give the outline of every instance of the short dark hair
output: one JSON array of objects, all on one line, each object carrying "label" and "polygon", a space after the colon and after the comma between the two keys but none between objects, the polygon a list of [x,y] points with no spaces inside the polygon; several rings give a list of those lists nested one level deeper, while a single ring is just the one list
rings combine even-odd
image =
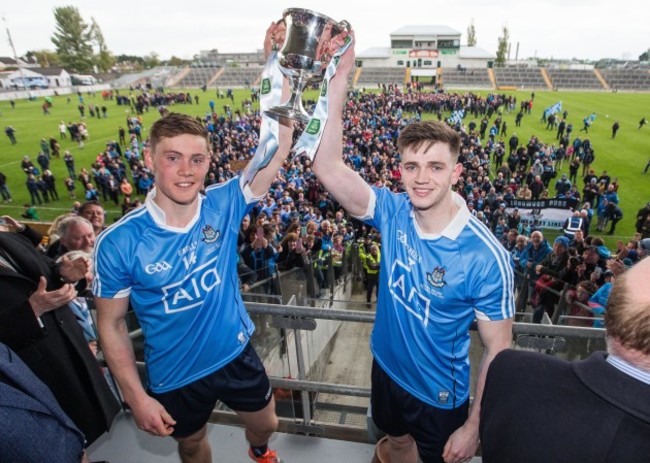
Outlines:
[{"label": "short dark hair", "polygon": [[176,113],[171,113],[155,121],[150,132],[150,141],[152,153],[155,150],[155,146],[164,138],[171,138],[177,136],[186,134],[199,136],[205,139],[208,144],[208,132],[205,126],[198,120],[188,115]]},{"label": "short dark hair", "polygon": [[79,208],[78,213],[79,216],[83,216],[86,210],[87,209],[92,206],[97,206],[104,210],[103,206],[102,205],[99,201],[95,200],[91,200],[91,201],[84,202]]},{"label": "short dark hair", "polygon": [[413,122],[401,131],[397,141],[398,152],[403,153],[405,149],[410,148],[417,152],[423,145],[427,151],[436,143],[443,143],[448,145],[452,155],[456,160],[459,154],[461,141],[459,134],[452,128],[443,122],[435,121]]}]

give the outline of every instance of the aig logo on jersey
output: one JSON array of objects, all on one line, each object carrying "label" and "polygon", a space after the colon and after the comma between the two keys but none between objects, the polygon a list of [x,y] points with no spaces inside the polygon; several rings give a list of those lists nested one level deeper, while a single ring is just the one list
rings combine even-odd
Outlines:
[{"label": "aig logo on jersey", "polygon": [[425,327],[428,325],[430,312],[430,304],[431,300],[425,295],[418,291],[410,266],[397,259],[393,265],[388,283],[389,290],[396,304],[401,305],[404,309],[422,322]]},{"label": "aig logo on jersey", "polygon": [[162,287],[163,297],[163,303],[166,313],[175,313],[191,309],[202,305],[208,294],[216,288],[221,283],[221,279],[215,267],[216,257],[197,268],[187,275],[180,281]]},{"label": "aig logo on jersey", "polygon": [[154,275],[153,274],[167,271],[173,268],[169,263],[165,261],[161,261],[156,263],[147,265],[145,268],[145,272],[150,275]]}]

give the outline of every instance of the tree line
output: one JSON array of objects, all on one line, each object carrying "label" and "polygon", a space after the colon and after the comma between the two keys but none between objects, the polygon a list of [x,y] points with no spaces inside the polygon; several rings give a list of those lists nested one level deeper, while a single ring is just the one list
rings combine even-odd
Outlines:
[{"label": "tree line", "polygon": [[163,61],[155,51],[145,56],[140,56],[121,54],[116,56],[109,50],[100,27],[95,18],[91,17],[89,23],[85,21],[77,7],[72,6],[54,7],[55,27],[51,40],[55,47],[54,51],[45,49],[28,51],[24,58],[29,61],[36,61],[42,67],[62,67],[71,72],[81,73],[102,72],[108,72],[117,64],[126,63],[133,69],[147,69],[163,64],[177,66],[188,64],[189,61],[173,56],[169,60]]}]

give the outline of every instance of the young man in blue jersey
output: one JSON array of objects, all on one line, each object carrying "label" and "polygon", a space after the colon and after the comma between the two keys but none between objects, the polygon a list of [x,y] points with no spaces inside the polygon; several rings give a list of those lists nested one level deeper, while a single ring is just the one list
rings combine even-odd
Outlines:
[{"label": "young man in blue jersey", "polygon": [[[102,234],[97,241],[93,287],[98,311],[98,326],[105,357],[139,428],[154,435],[175,437],[182,462],[212,462],[211,451],[206,433],[208,420],[218,400],[235,410],[245,425],[251,460],[263,463],[277,463],[281,461],[266,443],[278,424],[269,381],[260,360],[250,344],[254,327],[241,300],[237,271],[237,238],[241,220],[265,194],[288,153],[291,141],[291,128],[280,123],[279,148],[266,168],[259,171],[250,183],[245,183],[246,174],[207,188],[200,195],[210,163],[208,132],[200,122],[190,116],[172,114],[155,122],[150,132],[151,156],[149,163],[157,181],[142,207],[136,209]],[[134,355],[124,318],[131,303],[143,330],[148,378],[148,392],[144,389],[137,372]],[[271,35],[284,35],[274,24],[267,32],[266,49],[270,51]]]},{"label": "young man in blue jersey", "polygon": [[[462,198],[451,190],[464,168],[457,162],[461,140],[454,130],[439,122],[414,123],[401,130],[397,147],[401,155],[401,180],[406,193],[395,194],[384,188],[371,187],[342,160],[342,114],[347,88],[347,77],[354,64],[352,47],[342,58],[336,75],[330,85],[329,119],[314,165],[314,171],[323,184],[349,213],[379,229],[382,237],[382,255],[376,320],[371,340],[373,362],[371,407],[374,421],[388,436],[390,461],[415,463],[419,455],[424,463],[436,462],[457,463],[470,460],[479,445],[479,408],[488,366],[498,352],[511,346],[512,318],[514,314],[512,261],[508,253],[485,226],[470,214]],[[469,328],[474,319],[478,319],[478,330],[485,349],[479,370],[474,403],[469,411]]]}]

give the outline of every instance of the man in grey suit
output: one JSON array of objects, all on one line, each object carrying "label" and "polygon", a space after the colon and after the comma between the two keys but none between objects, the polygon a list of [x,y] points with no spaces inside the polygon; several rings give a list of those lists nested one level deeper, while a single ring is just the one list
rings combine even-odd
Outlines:
[{"label": "man in grey suit", "polygon": [[73,462],[82,460],[84,450],[84,436],[63,411],[46,385],[40,381],[18,356],[6,346],[0,342],[0,461],[25,463],[47,461]]}]

